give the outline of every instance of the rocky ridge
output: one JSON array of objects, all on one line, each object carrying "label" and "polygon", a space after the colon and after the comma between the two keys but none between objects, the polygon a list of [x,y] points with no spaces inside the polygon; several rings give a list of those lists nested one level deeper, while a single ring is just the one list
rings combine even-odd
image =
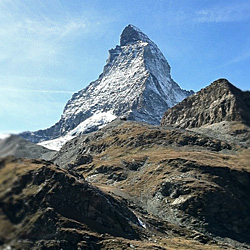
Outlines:
[{"label": "rocky ridge", "polygon": [[98,244],[101,238],[101,234],[106,233],[111,236],[122,237],[126,239],[137,239],[138,235],[131,225],[134,224],[135,228],[140,226],[136,216],[120,202],[96,188],[86,182],[82,176],[73,175],[45,161],[31,160],[19,160],[10,157],[1,161],[1,176],[0,215],[1,219],[0,232],[0,246],[5,242],[17,249],[51,249],[78,249],[99,249]]},{"label": "rocky ridge", "polygon": [[84,89],[73,95],[66,105],[62,116],[59,122],[47,129],[34,132],[23,132],[21,136],[35,143],[59,138],[64,136],[63,142],[68,140],[79,134],[93,131],[108,123],[117,117],[125,116],[127,119],[146,122],[150,124],[159,124],[162,116],[165,111],[194,92],[182,90],[177,83],[172,80],[170,73],[170,66],[157,46],[143,33],[137,28],[132,25],[128,25],[122,32],[119,45],[109,51],[109,57],[102,73],[97,80],[91,83]]},{"label": "rocky ridge", "polygon": [[248,110],[250,110],[250,91],[242,91],[234,86],[227,79],[220,79],[213,82],[212,84],[193,95],[185,99],[172,108],[167,111],[162,118],[161,125],[169,125],[180,128],[186,129],[228,142],[239,144],[247,148],[250,146],[250,116]]},{"label": "rocky ridge", "polygon": [[217,123],[224,121],[235,122],[239,122],[250,126],[250,115],[248,111],[250,108],[250,92],[246,91],[244,92],[232,85],[228,80],[224,79],[220,79],[215,81],[210,85],[184,100],[167,111],[164,115],[161,121],[161,125],[170,125],[181,128],[193,128],[200,127],[204,125],[209,125]]}]

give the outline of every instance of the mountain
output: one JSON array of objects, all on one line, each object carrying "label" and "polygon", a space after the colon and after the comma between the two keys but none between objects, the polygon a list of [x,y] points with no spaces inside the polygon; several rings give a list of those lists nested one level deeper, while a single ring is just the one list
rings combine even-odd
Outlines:
[{"label": "mountain", "polygon": [[[85,89],[75,94],[66,106],[61,120],[49,129],[35,132],[27,132],[22,135],[34,140],[48,140],[41,143],[53,144],[58,147],[65,143],[58,152],[52,152],[16,136],[11,136],[0,141],[0,152],[1,156],[13,154],[22,159],[11,156],[0,158],[0,249],[164,249],[202,249],[206,250],[233,249],[250,249],[250,114],[250,92],[240,90],[224,79],[220,79],[179,103],[178,101],[192,93],[183,90],[171,79],[169,66],[156,45],[144,34],[133,26],[129,25],[122,33],[120,45],[110,51],[110,56],[102,74]],[[47,153],[51,154],[49,161],[29,158],[43,158]],[[164,108],[165,113],[161,121],[161,126],[157,126]]]},{"label": "mountain", "polygon": [[230,121],[241,122],[249,126],[250,126],[250,92],[246,91],[244,92],[234,86],[228,80],[224,79],[220,79],[215,81],[210,85],[184,100],[170,109],[166,111],[161,121],[161,125],[172,125],[176,127],[183,128],[191,128],[200,127],[204,125],[209,125],[217,123],[224,121]]},{"label": "mountain", "polygon": [[170,66],[156,44],[149,39],[146,35],[133,25],[128,25],[123,31],[120,38],[120,44],[109,51],[109,57],[104,68],[103,72],[96,81],[92,82],[84,89],[74,94],[65,106],[61,120],[51,127],[47,129],[34,132],[25,132],[20,135],[26,139],[36,143],[50,140],[59,139],[43,143],[46,147],[51,143],[57,147],[79,134],[94,131],[118,117],[122,117],[131,120],[142,121],[151,124],[159,124],[162,117],[165,111],[193,93],[192,91],[186,91],[181,89],[177,83],[172,80],[170,73]]},{"label": "mountain", "polygon": [[[174,124],[158,126],[136,121],[129,121],[125,119],[116,119],[97,131],[76,136],[65,144],[49,161],[42,160],[17,158],[10,156],[0,159],[0,249],[153,249],[203,249],[207,250],[232,249],[250,249],[250,202],[249,198],[250,186],[250,145],[244,141],[248,132],[248,102],[249,92],[242,92],[224,79],[220,79],[193,96],[187,98],[168,111],[174,118],[176,114],[188,120],[192,118],[187,115],[210,112],[216,115],[206,123],[200,123],[199,127],[180,128]],[[171,110],[181,106],[181,112]],[[231,134],[221,134],[229,128]],[[11,149],[16,144],[12,143]]]},{"label": "mountain", "polygon": [[242,91],[234,86],[227,79],[218,79],[210,85],[184,100],[168,110],[167,110],[162,119],[161,125],[170,125],[175,127],[187,129],[202,134],[232,143],[239,144],[247,148],[250,147],[250,91]]},{"label": "mountain", "polygon": [[10,135],[4,139],[0,139],[0,157],[12,156],[19,157],[28,158],[39,159],[43,159],[47,160],[51,159],[54,154],[55,154],[55,151],[49,150],[49,149],[36,144],[26,140],[18,136],[14,135]]}]

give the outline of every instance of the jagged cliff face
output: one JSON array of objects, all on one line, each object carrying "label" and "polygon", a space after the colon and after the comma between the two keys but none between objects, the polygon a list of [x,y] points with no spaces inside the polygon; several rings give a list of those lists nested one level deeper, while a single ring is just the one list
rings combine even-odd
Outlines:
[{"label": "jagged cliff face", "polygon": [[144,34],[137,28],[129,24],[122,32],[120,40],[120,45],[109,51],[109,57],[102,73],[97,80],[93,82],[86,88],[73,95],[66,105],[60,121],[50,128],[32,133],[28,132],[22,134],[22,136],[34,142],[48,140],[67,135],[71,138],[78,134],[95,130],[111,121],[117,117],[124,116],[131,120],[143,121],[152,124],[159,124],[162,116],[165,111],[179,102],[192,93],[181,89],[178,84],[173,81],[170,74],[170,66],[157,46]]},{"label": "jagged cliff face", "polygon": [[234,86],[225,79],[219,79],[211,84],[211,85],[201,90],[195,94],[187,98],[172,108],[167,111],[162,118],[161,125],[173,125],[180,128],[196,128],[201,126],[214,124],[222,122],[222,121],[237,122],[243,123],[249,126],[250,124],[250,115],[248,111],[250,108],[250,92],[248,91],[244,92]]}]

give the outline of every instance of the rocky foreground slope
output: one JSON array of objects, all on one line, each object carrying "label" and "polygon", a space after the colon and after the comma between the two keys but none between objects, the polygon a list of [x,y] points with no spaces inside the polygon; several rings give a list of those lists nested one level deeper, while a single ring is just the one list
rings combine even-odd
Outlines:
[{"label": "rocky foreground slope", "polygon": [[[194,92],[182,90],[178,84],[172,78],[170,72],[170,66],[156,44],[137,28],[132,25],[128,25],[122,32],[119,45],[109,51],[109,57],[102,73],[97,80],[91,83],[84,89],[74,94],[65,106],[63,114],[59,122],[47,129],[34,132],[26,132],[21,134],[22,137],[36,143],[50,140],[42,145],[48,146],[52,144],[60,147],[64,142],[79,134],[94,131],[118,117],[124,116],[128,118],[126,119],[146,122],[152,124],[159,124],[162,116],[165,111]],[[58,138],[60,138],[53,142],[49,141]]]},{"label": "rocky foreground slope", "polygon": [[[103,128],[95,132],[76,137],[65,144],[60,151],[52,155],[50,161],[9,157],[0,159],[0,249],[139,249],[250,249],[250,159],[248,115],[248,92],[243,93],[224,80],[220,80],[193,96],[188,98],[166,113],[167,120],[172,122],[174,126],[166,125],[156,126],[134,121],[115,120]],[[193,114],[197,117],[199,123],[192,122]],[[30,148],[23,145],[21,153]],[[178,112],[181,119],[173,119]],[[184,125],[188,128],[178,128]],[[209,97],[208,92],[214,95]],[[239,100],[241,95],[243,101]]]},{"label": "rocky foreground slope", "polygon": [[200,231],[208,241],[214,236],[227,237],[237,241],[250,243],[249,238],[250,215],[249,211],[250,205],[247,192],[250,191],[250,181],[249,150],[244,151],[239,145],[231,145],[225,142],[191,132],[170,128],[162,128],[129,122],[125,122],[108,127],[94,134],[77,138],[66,144],[56,156],[55,162],[63,167],[82,175],[89,181],[122,197],[134,207],[139,208],[146,213],[178,226]]},{"label": "rocky foreground slope", "polygon": [[53,161],[57,166],[45,161],[16,159],[12,158],[2,159],[0,165],[0,226],[0,247],[15,249],[222,249],[250,249],[250,202],[248,198],[250,190],[250,151],[239,145],[225,142],[189,131],[170,127],[153,126],[135,122],[117,120],[102,129],[90,134],[77,137],[65,144],[61,150],[54,157]]},{"label": "rocky foreground slope", "polygon": [[118,237],[122,237],[126,239],[138,239],[138,235],[132,227],[133,223],[135,228],[140,225],[136,216],[125,206],[120,202],[91,185],[86,182],[82,176],[73,175],[45,161],[29,160],[18,160],[10,157],[1,161],[1,178],[0,213],[1,217],[0,232],[0,245],[9,241],[9,249],[30,249],[30,247],[38,247],[35,249],[80,249],[96,249],[103,233]]}]

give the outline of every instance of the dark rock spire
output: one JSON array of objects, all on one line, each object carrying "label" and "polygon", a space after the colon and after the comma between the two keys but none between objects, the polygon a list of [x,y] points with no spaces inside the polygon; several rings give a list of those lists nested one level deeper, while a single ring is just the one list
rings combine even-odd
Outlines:
[{"label": "dark rock spire", "polygon": [[129,44],[133,43],[140,40],[142,41],[149,42],[150,40],[145,34],[140,31],[140,29],[130,24],[123,30],[123,31],[120,38],[120,44],[121,46],[125,46]]}]

